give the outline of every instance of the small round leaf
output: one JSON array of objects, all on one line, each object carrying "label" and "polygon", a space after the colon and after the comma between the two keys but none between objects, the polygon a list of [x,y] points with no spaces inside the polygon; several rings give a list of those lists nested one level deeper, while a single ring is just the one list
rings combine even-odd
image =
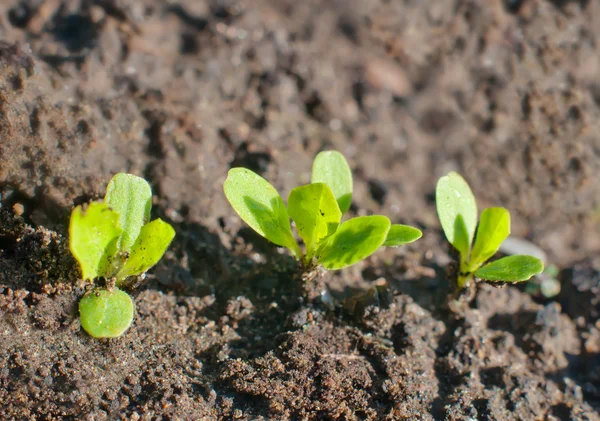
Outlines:
[{"label": "small round leaf", "polygon": [[92,336],[98,338],[112,338],[121,336],[129,327],[132,323],[134,312],[134,304],[130,296],[125,292],[115,288],[110,290],[98,288],[86,293],[79,303],[79,308],[81,324],[85,331]]}]

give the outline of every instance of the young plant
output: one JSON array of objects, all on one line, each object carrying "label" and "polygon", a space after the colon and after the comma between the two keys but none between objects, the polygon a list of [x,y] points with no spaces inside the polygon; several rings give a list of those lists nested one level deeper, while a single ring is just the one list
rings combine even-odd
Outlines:
[{"label": "young plant", "polygon": [[[229,202],[241,218],[256,232],[275,244],[289,249],[296,258],[308,268],[321,264],[325,269],[331,270],[342,269],[368,257],[381,246],[395,247],[415,241],[423,235],[420,230],[406,225],[392,224],[387,217],[378,215],[357,217],[342,222],[342,216],[350,208],[353,184],[351,171],[343,155],[335,151],[326,151],[318,154],[313,163],[311,184],[294,188],[289,195],[287,208],[277,190],[262,177],[245,168],[232,168],[224,184],[224,192]],[[305,245],[304,253],[300,248],[291,230],[290,217],[295,223],[297,231]]]},{"label": "young plant", "polygon": [[537,258],[526,255],[516,255],[505,257],[483,266],[481,266],[497,252],[501,244],[510,234],[510,213],[504,208],[487,208],[482,212],[479,224],[477,227],[477,205],[473,194],[468,184],[458,173],[452,172],[438,180],[436,190],[436,202],[437,212],[444,232],[448,240],[460,254],[460,265],[457,285],[461,289],[470,284],[474,277],[489,281],[509,282],[513,283],[527,280],[543,271],[543,263]]},{"label": "young plant", "polygon": [[174,237],[174,229],[167,223],[159,219],[149,222],[150,217],[152,194],[149,184],[142,178],[129,174],[119,173],[114,176],[107,186],[104,202],[92,202],[85,206],[76,206],[71,215],[69,231],[70,237],[70,249],[80,266],[83,280],[96,280],[103,277],[107,282],[109,288],[97,288],[85,294],[79,304],[82,327],[92,336],[100,338],[117,337],[126,331],[133,319],[134,305],[129,295],[120,289],[131,278],[143,274],[160,260]]}]

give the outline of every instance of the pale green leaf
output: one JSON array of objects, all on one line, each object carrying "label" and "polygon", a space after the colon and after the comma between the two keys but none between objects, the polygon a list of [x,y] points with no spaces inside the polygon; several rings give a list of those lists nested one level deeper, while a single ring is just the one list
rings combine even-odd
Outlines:
[{"label": "pale green leaf", "polygon": [[126,261],[116,276],[117,280],[117,287],[125,279],[130,276],[139,275],[145,272],[157,263],[163,256],[175,235],[173,227],[160,219],[157,219],[143,226],[136,241],[133,246]]},{"label": "pale green leaf", "polygon": [[99,202],[92,202],[85,209],[78,205],[72,212],[69,229],[69,243],[71,252],[79,263],[82,273],[82,280],[92,279],[100,276],[105,277],[111,276],[111,260],[117,251],[117,242],[122,233],[122,229],[118,225],[119,215],[110,209],[106,204]]},{"label": "pale green leaf", "polygon": [[224,184],[224,191],[228,201],[241,218],[245,222],[256,232],[275,244],[289,248],[298,258],[300,254],[298,246],[292,234],[288,214],[284,202],[275,188],[263,178],[257,174],[245,168],[234,168],[229,171],[228,176]]},{"label": "pale green leaf", "polygon": [[149,221],[152,202],[152,194],[150,186],[147,181],[142,178],[130,174],[118,173],[111,180],[107,186],[105,198],[105,202],[108,206],[119,214],[119,226],[124,230],[118,245],[120,251],[128,252],[133,245],[142,227]]},{"label": "pale green leaf", "polygon": [[81,323],[84,330],[93,337],[100,338],[112,338],[121,336],[129,327],[132,323],[134,312],[134,304],[130,296],[126,293],[118,289],[95,289],[86,293],[79,303],[79,308]]},{"label": "pale green leaf", "polygon": [[503,241],[507,238],[510,233],[510,213],[504,208],[487,208],[481,213],[480,222],[478,227],[474,245],[471,254],[469,265],[470,271],[475,270],[496,253]]},{"label": "pale green leaf", "polygon": [[353,183],[351,170],[346,160],[342,154],[336,151],[323,151],[316,156],[313,163],[311,183],[323,183],[327,184],[335,196],[342,214],[346,212],[350,207],[352,199]]},{"label": "pale green leaf", "polygon": [[389,247],[396,247],[401,246],[405,244],[411,243],[417,240],[422,237],[422,232],[418,229],[410,226],[398,224],[392,224],[385,241],[383,245]]},{"label": "pale green leaf", "polygon": [[458,174],[454,172],[450,172],[447,176],[441,177],[437,184],[436,191],[436,206],[441,225],[448,240],[463,256],[468,256],[477,224],[477,207],[475,199],[471,190],[466,181]]},{"label": "pale green leaf", "polygon": [[538,259],[534,257],[525,255],[516,255],[502,258],[484,266],[475,272],[475,276],[482,279],[490,281],[517,282],[528,280],[533,276],[542,272],[544,268],[542,262]]},{"label": "pale green leaf", "polygon": [[307,247],[307,254],[312,255],[317,245],[324,239],[333,234],[339,225],[342,215],[337,202],[329,187],[323,183],[315,183],[295,188],[291,192],[288,199],[288,210],[291,217],[294,221],[299,234],[304,241]]},{"label": "pale green leaf", "polygon": [[384,216],[377,215],[373,216],[364,216],[351,219],[341,224],[333,235],[327,239],[324,245],[318,252],[317,260],[327,269],[332,270],[341,269],[356,263],[361,260],[365,259],[382,246],[387,237],[391,224],[390,220]]}]

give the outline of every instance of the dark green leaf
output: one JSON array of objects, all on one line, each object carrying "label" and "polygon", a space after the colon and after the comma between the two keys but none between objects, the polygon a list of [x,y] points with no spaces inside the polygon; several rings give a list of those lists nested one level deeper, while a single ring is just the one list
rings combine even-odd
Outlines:
[{"label": "dark green leaf", "polygon": [[346,212],[350,207],[352,199],[353,182],[350,168],[346,160],[342,154],[336,151],[325,151],[319,153],[315,158],[313,165],[311,183],[323,183],[327,184],[335,196],[342,214]]},{"label": "dark green leaf", "polygon": [[475,272],[475,276],[482,279],[490,281],[517,282],[528,280],[533,276],[543,271],[543,265],[541,261],[535,257],[523,255],[516,255],[502,258],[484,266]]},{"label": "dark green leaf", "polygon": [[391,225],[390,221],[387,217],[378,215],[374,216],[364,216],[351,219],[341,224],[333,235],[328,239],[323,247],[318,253],[318,260],[325,268],[330,270],[341,269],[356,263],[364,259],[369,256],[379,248],[385,241]]}]

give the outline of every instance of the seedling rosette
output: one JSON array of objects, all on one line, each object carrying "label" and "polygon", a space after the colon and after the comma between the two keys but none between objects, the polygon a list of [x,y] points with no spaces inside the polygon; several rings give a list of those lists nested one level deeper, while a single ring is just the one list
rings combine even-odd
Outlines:
[{"label": "seedling rosette", "polygon": [[[421,231],[414,227],[391,223],[390,219],[382,215],[364,216],[342,221],[344,213],[348,211],[351,205],[353,184],[351,170],[343,155],[335,151],[326,151],[318,154],[313,163],[311,183],[294,189],[290,192],[286,206],[278,191],[267,181],[257,174],[246,168],[232,168],[224,184],[224,191],[228,200],[241,219],[259,234],[278,246],[285,247],[308,268],[320,265],[329,270],[341,269],[352,265],[368,257],[382,246],[395,247],[410,243],[421,237]],[[303,240],[305,247],[303,252],[292,233],[290,218],[294,221],[299,237]]]},{"label": "seedling rosette", "polygon": [[118,337],[127,330],[133,319],[134,305],[129,295],[120,289],[133,277],[143,274],[160,260],[174,237],[175,232],[169,224],[159,219],[150,222],[152,195],[149,184],[142,178],[129,174],[119,173],[114,176],[107,186],[104,202],[92,202],[84,206],[77,206],[72,212],[69,230],[71,252],[80,265],[83,280],[95,280],[103,278],[115,286],[110,288],[97,288],[85,294],[79,305],[82,326],[92,337]]},{"label": "seedling rosette", "polygon": [[536,257],[525,255],[516,255],[505,257],[484,265],[498,250],[500,246],[510,233],[510,215],[508,210],[499,207],[487,208],[482,212],[479,223],[477,219],[478,210],[474,196],[468,184],[458,173],[452,172],[438,180],[436,190],[436,206],[441,225],[447,239],[460,254],[460,262],[457,283],[460,290],[472,282],[474,277],[493,282],[509,282],[514,283],[528,280],[533,276],[543,271],[543,263]]}]

